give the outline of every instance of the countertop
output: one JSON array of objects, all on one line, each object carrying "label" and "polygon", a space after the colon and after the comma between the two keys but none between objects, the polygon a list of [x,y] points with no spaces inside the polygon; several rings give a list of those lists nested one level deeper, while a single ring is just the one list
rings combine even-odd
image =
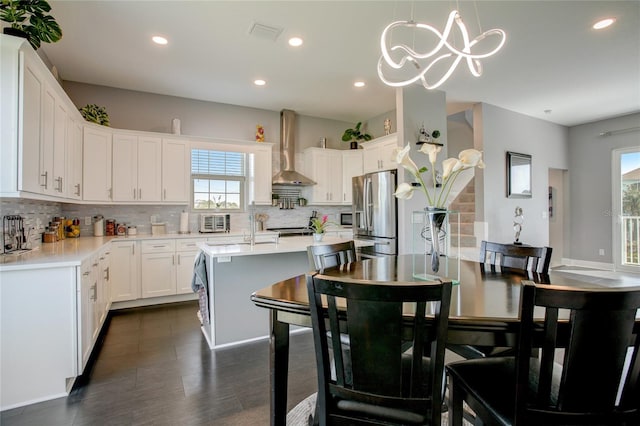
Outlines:
[{"label": "countertop", "polygon": [[[97,253],[108,243],[112,241],[134,241],[172,239],[192,239],[213,242],[220,241],[220,245],[206,246],[202,243],[198,244],[212,256],[230,256],[266,254],[270,253],[304,251],[308,245],[314,244],[312,236],[292,237],[280,237],[278,244],[257,244],[252,247],[248,244],[223,244],[224,240],[236,242],[242,241],[244,236],[243,232],[203,234],[200,233],[151,235],[147,234],[139,234],[135,236],[117,236],[69,238],[55,243],[44,243],[36,249],[19,254],[0,254],[0,272],[6,271],[58,267],[80,266],[83,260]],[[258,241],[273,241],[275,233],[265,231],[256,233]],[[323,242],[316,244],[325,244],[334,242],[345,241],[345,239],[325,236]],[[356,246],[360,246],[370,244],[363,241],[356,241]]]}]

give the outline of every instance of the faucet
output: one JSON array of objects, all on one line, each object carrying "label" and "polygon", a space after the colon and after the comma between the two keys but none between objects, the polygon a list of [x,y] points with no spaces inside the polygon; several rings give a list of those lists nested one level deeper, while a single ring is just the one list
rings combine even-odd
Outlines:
[{"label": "faucet", "polygon": [[255,230],[256,226],[255,219],[255,201],[252,201],[249,207],[249,220],[250,232],[249,237],[250,241],[250,245],[253,246],[255,245]]}]

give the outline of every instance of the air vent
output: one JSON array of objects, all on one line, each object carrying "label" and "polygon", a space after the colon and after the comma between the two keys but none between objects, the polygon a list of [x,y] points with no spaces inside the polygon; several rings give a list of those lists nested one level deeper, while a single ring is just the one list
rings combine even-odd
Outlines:
[{"label": "air vent", "polygon": [[257,22],[254,22],[249,30],[249,34],[256,37],[268,40],[276,41],[279,36],[282,32],[283,28],[276,27],[261,23]]}]

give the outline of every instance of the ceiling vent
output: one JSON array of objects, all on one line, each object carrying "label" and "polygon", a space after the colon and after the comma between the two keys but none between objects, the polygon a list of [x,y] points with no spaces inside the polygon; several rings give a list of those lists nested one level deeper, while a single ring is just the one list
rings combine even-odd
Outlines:
[{"label": "ceiling vent", "polygon": [[283,28],[271,26],[269,25],[257,22],[254,22],[249,30],[249,34],[256,37],[272,41],[276,41],[279,36],[282,32]]}]

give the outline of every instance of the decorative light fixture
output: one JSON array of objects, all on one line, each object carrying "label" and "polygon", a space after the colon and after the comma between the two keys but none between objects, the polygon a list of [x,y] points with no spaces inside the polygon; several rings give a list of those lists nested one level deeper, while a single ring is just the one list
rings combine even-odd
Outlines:
[{"label": "decorative light fixture", "polygon": [[[386,84],[393,87],[399,87],[411,84],[419,80],[426,89],[435,89],[444,83],[451,75],[462,59],[466,60],[469,71],[476,77],[482,75],[482,66],[480,59],[487,58],[500,50],[506,41],[506,33],[500,29],[491,29],[470,40],[467,29],[458,11],[454,9],[449,15],[444,31],[440,32],[433,26],[416,22],[412,20],[391,22],[383,31],[380,40],[382,54],[377,67],[379,78]],[[423,53],[418,53],[412,48],[402,43],[390,46],[388,39],[396,28],[406,28],[430,31],[440,40],[433,49]],[[428,83],[426,74],[433,69],[435,65],[450,58],[449,68],[444,71],[442,77],[434,83]],[[472,53],[471,49],[484,39],[496,35],[499,39],[498,45],[493,49],[484,53]],[[449,42],[454,22],[457,27],[462,38],[463,46],[460,50]],[[397,78],[390,78],[385,75],[385,68],[387,73],[393,74],[396,69]],[[392,58],[392,52],[401,52],[398,60]],[[444,47],[445,51],[441,52]]]}]

